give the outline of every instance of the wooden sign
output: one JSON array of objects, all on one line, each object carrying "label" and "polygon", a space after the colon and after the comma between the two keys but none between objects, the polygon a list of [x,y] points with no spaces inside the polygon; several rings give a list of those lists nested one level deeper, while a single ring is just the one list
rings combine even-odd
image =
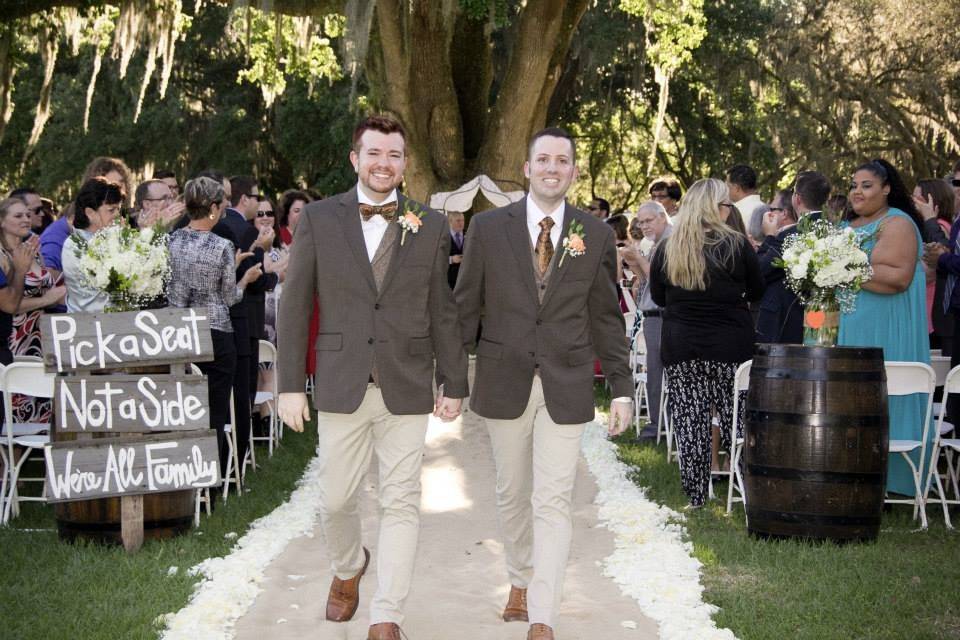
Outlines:
[{"label": "wooden sign", "polygon": [[57,377],[54,398],[56,424],[59,431],[72,432],[140,433],[154,431],[183,431],[210,428],[210,418],[207,381],[203,375],[144,374],[140,375],[105,375]]},{"label": "wooden sign", "polygon": [[129,496],[214,486],[220,482],[216,433],[210,429],[208,433],[194,433],[177,436],[168,434],[86,440],[81,442],[57,442],[45,446],[47,474],[47,501],[51,503],[116,496]]},{"label": "wooden sign", "polygon": [[41,315],[41,335],[45,366],[48,372],[90,371],[135,364],[168,364],[210,361],[214,356],[208,316],[205,309],[183,308],[165,308],[121,313],[82,313]]}]

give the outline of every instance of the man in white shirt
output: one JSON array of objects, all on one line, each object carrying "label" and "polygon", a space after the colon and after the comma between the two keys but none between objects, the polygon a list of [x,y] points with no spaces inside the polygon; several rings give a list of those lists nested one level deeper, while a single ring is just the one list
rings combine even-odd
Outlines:
[{"label": "man in white shirt", "polygon": [[[359,604],[359,582],[372,556],[361,544],[359,493],[374,451],[378,458],[380,522],[376,553],[377,583],[370,607],[369,640],[400,640],[404,604],[410,589],[419,532],[420,472],[429,413],[448,421],[456,417],[467,391],[467,362],[452,293],[446,280],[451,237],[446,218],[397,192],[406,164],[404,129],[393,119],[375,116],[364,119],[356,129],[350,159],[359,178],[355,189],[307,206],[298,223],[285,282],[278,322],[279,354],[279,416],[297,432],[311,416],[304,389],[304,354],[309,347],[317,351],[314,393],[320,453],[322,457],[320,517],[334,575],[327,602],[326,619],[336,622],[351,620]],[[319,333],[314,344],[307,344],[314,294],[321,307]],[[433,376],[441,390],[434,401]]]},{"label": "man in white shirt", "polygon": [[550,127],[533,135],[524,169],[531,186],[527,197],[510,205],[474,216],[455,292],[461,320],[461,335],[472,344],[482,317],[482,333],[476,345],[476,375],[471,394],[471,410],[486,419],[497,470],[497,501],[511,591],[502,617],[506,621],[529,621],[528,640],[553,640],[572,535],[571,498],[584,426],[594,418],[593,384],[594,362],[598,357],[613,392],[608,430],[614,436],[631,424],[633,385],[628,363],[628,348],[616,290],[617,254],[613,230],[602,221],[566,203],[565,196],[577,174],[574,142],[566,131]]},{"label": "man in white shirt", "polygon": [[732,167],[726,172],[726,182],[731,200],[738,210],[744,222],[744,228],[749,228],[751,219],[754,209],[764,203],[757,191],[757,175],[753,168],[743,163]]}]

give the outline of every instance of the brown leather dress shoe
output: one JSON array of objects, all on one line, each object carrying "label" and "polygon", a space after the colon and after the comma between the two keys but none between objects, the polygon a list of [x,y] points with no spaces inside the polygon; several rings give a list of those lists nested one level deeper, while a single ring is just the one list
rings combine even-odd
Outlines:
[{"label": "brown leather dress shoe", "polygon": [[528,622],[527,599],[527,589],[521,588],[511,585],[511,588],[508,600],[502,616],[503,620],[507,622],[518,621]]},{"label": "brown leather dress shoe", "polygon": [[555,640],[554,634],[552,629],[550,626],[540,623],[536,623],[531,625],[527,635],[527,640]]},{"label": "brown leather dress shoe", "polygon": [[363,548],[365,559],[362,569],[354,577],[347,580],[342,580],[334,576],[329,593],[326,608],[326,619],[335,622],[342,622],[349,621],[354,615],[359,605],[359,583],[369,564],[370,558],[370,553],[367,549]]},{"label": "brown leather dress shoe", "polygon": [[376,623],[378,624],[371,625],[368,632],[367,640],[401,640],[400,630],[398,625],[394,623]]}]

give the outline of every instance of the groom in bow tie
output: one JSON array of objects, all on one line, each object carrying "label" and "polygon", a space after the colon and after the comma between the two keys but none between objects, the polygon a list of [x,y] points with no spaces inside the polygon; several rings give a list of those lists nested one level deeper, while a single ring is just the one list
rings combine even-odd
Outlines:
[{"label": "groom in bow tie", "polygon": [[614,396],[610,411],[609,434],[621,433],[631,423],[633,386],[624,323],[616,294],[617,252],[611,227],[566,203],[565,196],[577,174],[574,140],[561,128],[546,128],[532,137],[524,170],[531,186],[527,197],[511,205],[473,216],[455,294],[460,309],[462,337],[473,342],[482,316],[482,333],[476,345],[476,376],[471,395],[471,409],[486,419],[497,470],[497,504],[511,589],[503,615],[505,621],[529,621],[528,640],[553,640],[572,535],[571,500],[584,425],[594,418],[593,379],[595,358],[599,358]]},{"label": "groom in bow tie", "polygon": [[[397,121],[383,117],[368,117],[356,127],[350,159],[359,179],[355,189],[308,206],[297,226],[278,317],[279,416],[297,432],[311,415],[305,392],[304,354],[310,348],[316,349],[315,400],[321,468],[321,520],[334,574],[326,606],[327,621],[350,621],[359,605],[359,583],[369,564],[371,552],[361,545],[361,525],[358,504],[361,483],[376,452],[379,476],[380,529],[376,549],[378,583],[370,606],[369,640],[400,640],[404,603],[410,588],[419,532],[420,472],[429,413],[448,421],[459,415],[461,399],[467,395],[467,364],[447,274],[451,238],[446,218],[397,192],[406,164],[404,129]],[[314,294],[319,298],[320,326],[315,345],[306,344]],[[434,376],[440,390],[435,402],[432,383]]]}]

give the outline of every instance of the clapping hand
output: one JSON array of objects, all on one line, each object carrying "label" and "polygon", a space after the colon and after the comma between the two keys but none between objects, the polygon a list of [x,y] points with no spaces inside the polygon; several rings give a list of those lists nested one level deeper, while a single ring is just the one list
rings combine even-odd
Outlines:
[{"label": "clapping hand", "polygon": [[31,235],[14,248],[12,259],[13,265],[16,271],[20,273],[26,273],[30,269],[37,254],[39,243],[39,237],[35,235]]},{"label": "clapping hand", "polygon": [[924,220],[930,220],[936,218],[939,212],[939,207],[934,202],[932,194],[930,194],[925,198],[914,194],[912,197],[914,204]]},{"label": "clapping hand", "polygon": [[272,244],[275,237],[275,233],[272,227],[266,227],[260,229],[257,241],[257,244],[265,251],[269,250],[269,249]]},{"label": "clapping hand", "polygon": [[242,252],[239,248],[235,255],[235,264],[238,268],[244,260],[249,257],[253,256],[255,254],[252,252]]},{"label": "clapping hand", "polygon": [[777,212],[771,211],[767,211],[763,216],[761,227],[764,236],[775,236],[779,230],[780,224],[780,216]]}]

